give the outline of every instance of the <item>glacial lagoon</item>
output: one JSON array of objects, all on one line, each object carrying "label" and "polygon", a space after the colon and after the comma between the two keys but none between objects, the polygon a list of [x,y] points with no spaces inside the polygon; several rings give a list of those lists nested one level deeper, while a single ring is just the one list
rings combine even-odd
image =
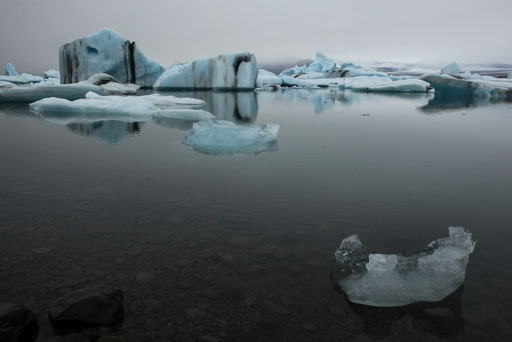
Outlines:
[{"label": "glacial lagoon", "polygon": [[[505,341],[511,337],[512,276],[507,260],[511,260],[512,192],[512,103],[496,103],[432,94],[370,94],[333,89],[281,89],[274,92],[162,92],[168,95],[197,98],[206,102],[201,108],[217,118],[239,124],[279,124],[278,140],[256,153],[214,154],[194,149],[182,143],[193,122],[164,117],[135,117],[129,120],[104,119],[73,123],[73,114],[59,117],[32,114],[27,104],[0,104],[0,207],[0,248],[2,252],[0,293],[13,302],[25,304],[38,315],[40,324],[39,341],[58,341],[46,318],[48,305],[61,296],[75,290],[106,283],[114,284],[124,292],[126,315],[119,334],[127,341],[195,341],[207,337],[235,341],[369,341],[373,340],[456,341]],[[445,236],[449,225],[470,228],[477,245],[469,261],[463,285],[441,301],[390,308],[382,308],[353,303],[332,284],[330,273],[335,252],[343,238],[356,233],[369,249],[384,253],[415,253],[429,242]],[[152,91],[139,91],[144,96]]]}]

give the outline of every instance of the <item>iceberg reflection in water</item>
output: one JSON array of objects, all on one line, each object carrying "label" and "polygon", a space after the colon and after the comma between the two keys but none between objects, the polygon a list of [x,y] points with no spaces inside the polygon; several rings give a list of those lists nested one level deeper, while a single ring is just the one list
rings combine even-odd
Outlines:
[{"label": "iceberg reflection in water", "polygon": [[463,312],[461,303],[464,288],[461,285],[457,290],[441,301],[437,302],[421,302],[399,307],[377,307],[354,303],[349,300],[346,301],[354,314],[363,319],[362,332],[380,339],[393,334],[393,330],[399,334],[401,330],[409,331],[408,322],[410,321],[414,330],[422,334],[426,333],[443,338],[444,337],[454,336],[460,333],[464,330],[464,323]]},{"label": "iceberg reflection in water", "polygon": [[339,287],[348,297],[350,301],[361,304],[380,307],[393,307],[402,306],[418,302],[436,302],[442,300],[452,293],[463,284],[469,256],[473,251],[476,243],[472,238],[470,231],[461,227],[449,227],[449,237],[439,239],[430,243],[427,249],[413,255],[391,254],[375,254],[369,252],[356,235],[352,235],[343,240],[335,253],[331,276],[335,286]]},{"label": "iceberg reflection in water", "polygon": [[203,100],[205,104],[201,109],[213,114],[218,120],[222,120],[231,121],[237,123],[245,123],[247,124],[255,122],[258,114],[258,105],[257,94],[251,91],[243,92],[211,91],[180,91],[166,92],[158,91],[162,94],[170,94],[179,97],[188,97]]},{"label": "iceberg reflection in water", "polygon": [[111,144],[116,144],[120,143],[126,139],[140,133],[140,131],[145,122],[132,122],[108,120],[109,121],[100,121],[88,123],[69,123],[65,126],[72,132],[84,136],[97,138]]}]

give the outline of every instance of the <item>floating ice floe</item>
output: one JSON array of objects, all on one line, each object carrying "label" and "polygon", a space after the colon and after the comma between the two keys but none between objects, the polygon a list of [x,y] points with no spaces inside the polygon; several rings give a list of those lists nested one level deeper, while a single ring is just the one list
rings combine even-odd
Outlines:
[{"label": "floating ice floe", "polygon": [[218,55],[217,57],[201,59],[186,63],[174,65],[168,69],[158,78],[153,87],[157,89],[194,89],[205,90],[209,89],[220,90],[230,89],[245,90],[251,90],[255,88],[258,71],[258,64],[254,55],[248,52],[243,53]]},{"label": "floating ice floe", "polygon": [[449,64],[442,68],[441,69],[441,73],[444,74],[450,75],[454,75],[462,73],[462,71],[457,62],[453,62]]},{"label": "floating ice floe", "polygon": [[85,99],[80,99],[73,101],[60,98],[46,98],[30,104],[31,110],[39,114],[43,115],[47,113],[64,113],[68,115],[73,114],[74,117],[81,118],[75,114],[81,114],[90,121],[96,115],[103,117],[107,116],[111,118],[126,116],[148,116],[157,115],[170,117],[175,116],[184,119],[188,116],[192,120],[205,117],[204,113],[196,113],[193,111],[183,111],[183,109],[205,105],[203,101],[197,99],[187,98],[180,98],[172,96],[164,96],[156,94],[141,96],[105,96],[99,95],[93,92],[86,93]]},{"label": "floating ice floe", "polygon": [[451,93],[452,96],[486,98],[498,100],[508,99],[512,99],[512,79],[498,78],[490,76],[482,76],[475,74],[464,73],[466,74],[449,75],[445,74],[427,74],[420,77],[420,79],[427,82],[439,92]]},{"label": "floating ice floe", "polygon": [[258,72],[256,83],[256,87],[259,88],[266,88],[277,87],[281,85],[283,81],[282,81],[281,77],[280,77],[269,71],[262,69],[261,68]]},{"label": "floating ice floe", "polygon": [[[4,82],[8,82],[19,85],[34,83],[38,83],[42,81],[43,77],[39,76],[35,76],[30,74],[24,73],[20,75],[16,73],[16,75],[12,74],[8,75],[0,75],[0,81]],[[7,74],[7,69],[6,72]]]},{"label": "floating ice floe", "polygon": [[344,77],[321,79],[304,79],[285,76],[283,78],[283,85],[308,88],[324,88],[333,86],[337,86],[341,90],[351,89],[355,91],[374,92],[427,92],[432,91],[432,87],[425,81],[417,79],[400,79],[396,80],[390,77],[369,76]]},{"label": "floating ice floe", "polygon": [[335,253],[332,271],[332,280],[348,297],[350,301],[361,304],[382,307],[391,307],[407,305],[416,302],[435,302],[443,299],[459,288],[464,282],[466,269],[469,259],[469,255],[473,252],[476,242],[472,240],[472,236],[469,231],[461,227],[449,227],[449,236],[431,242],[424,251],[412,255],[390,254],[375,254],[369,252],[356,235],[352,235],[343,240]]},{"label": "floating ice floe", "polygon": [[87,37],[79,39],[61,46],[59,52],[59,62],[61,81],[62,84],[75,83],[81,81],[86,80],[91,76],[98,73],[105,73],[114,77],[124,83],[133,83],[145,87],[151,87],[165,69],[159,63],[154,60],[147,58],[137,46],[135,42],[131,42],[125,39],[118,33],[110,29],[103,28],[98,32]]},{"label": "floating ice floe", "polygon": [[360,83],[356,85],[352,84],[351,89],[355,91],[376,92],[414,92],[425,93],[433,90],[429,83],[422,80],[416,79],[405,79],[407,80],[390,81],[382,82],[378,82],[371,84],[362,84]]},{"label": "floating ice floe", "polygon": [[256,154],[267,151],[273,151],[277,149],[276,141],[279,129],[279,125],[275,124],[255,125],[238,125],[229,121],[220,120],[216,121],[203,121],[195,123],[182,143],[193,148],[196,151],[207,154],[214,155],[239,154]]},{"label": "floating ice floe", "polygon": [[[8,89],[0,89],[0,102],[31,102],[50,97],[57,97],[62,99],[73,100],[84,98],[88,92],[93,92],[100,95],[119,94],[135,94],[140,86],[133,84],[125,84],[121,83],[112,76],[105,74],[95,74],[87,80],[72,84],[60,84],[56,78],[50,78],[36,84],[11,87]],[[52,83],[53,79],[56,83]]]}]

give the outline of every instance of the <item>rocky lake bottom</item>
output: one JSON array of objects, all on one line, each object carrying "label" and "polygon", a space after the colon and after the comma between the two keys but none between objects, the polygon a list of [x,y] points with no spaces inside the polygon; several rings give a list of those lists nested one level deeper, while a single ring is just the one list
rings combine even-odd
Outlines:
[{"label": "rocky lake bottom", "polygon": [[[512,217],[511,104],[457,101],[434,95],[391,95],[351,93],[330,89],[315,90],[285,89],[274,92],[250,92],[246,93],[178,92],[173,95],[202,98],[206,103],[205,109],[221,119],[242,123],[280,124],[276,147],[256,155],[210,156],[180,143],[190,127],[189,123],[149,118],[146,122],[110,121],[61,125],[52,118],[40,117],[30,112],[27,104],[0,104],[0,302],[23,304],[37,315],[40,327],[38,341],[84,341],[83,335],[56,336],[48,320],[48,306],[58,298],[78,289],[109,283],[123,291],[125,314],[120,330],[110,333],[127,341],[505,341],[512,337],[512,279],[509,266]],[[334,288],[330,275],[334,253],[343,238],[357,233],[371,250],[387,253],[420,251],[431,240],[445,236],[449,225],[470,228],[477,243],[468,266],[464,285],[443,301],[395,308],[378,308],[355,304]]]}]

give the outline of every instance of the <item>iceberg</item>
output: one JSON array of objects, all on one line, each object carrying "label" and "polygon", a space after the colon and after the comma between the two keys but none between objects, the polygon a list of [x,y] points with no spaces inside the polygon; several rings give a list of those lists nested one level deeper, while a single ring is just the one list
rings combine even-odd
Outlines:
[{"label": "iceberg", "polygon": [[416,92],[425,93],[433,90],[429,83],[422,80],[416,79],[407,79],[403,80],[372,84],[364,85],[360,84],[356,86],[352,85],[351,89],[355,91],[376,92]]},{"label": "iceberg", "polygon": [[0,89],[5,89],[15,87],[16,85],[10,82],[0,81]]},{"label": "iceberg", "polygon": [[23,84],[37,83],[42,82],[43,78],[44,77],[31,75],[31,74],[24,73],[20,75],[8,75],[1,76],[0,74],[0,81],[14,83],[12,84],[25,85]]},{"label": "iceberg", "polygon": [[15,68],[12,63],[8,63],[6,66],[4,75],[7,76],[16,76],[20,75],[16,72]]},{"label": "iceberg", "polygon": [[186,138],[182,142],[183,144],[191,147],[196,151],[206,154],[215,155],[248,154],[256,154],[267,151],[272,151],[276,150],[277,146],[276,142],[279,129],[279,125],[275,124],[255,125],[238,125],[229,121],[219,120],[217,121],[202,121],[195,123],[192,128],[187,134]]},{"label": "iceberg", "polygon": [[258,64],[254,55],[248,52],[243,53],[218,55],[217,57],[201,59],[181,64],[176,64],[165,71],[154,84],[154,88],[159,89],[190,89],[207,90],[211,89],[218,90],[234,89],[241,90],[251,90],[255,88],[258,71]]},{"label": "iceberg", "polygon": [[491,76],[482,76],[475,74],[459,74],[455,75],[439,74],[425,74],[419,78],[431,84],[431,86],[435,88],[436,92],[444,92],[449,93],[453,96],[468,97],[476,97],[482,99],[486,98],[496,100],[501,100],[512,99],[512,80],[503,78],[495,78]]},{"label": "iceberg", "polygon": [[60,81],[60,72],[54,69],[51,69],[44,72],[43,77],[45,79],[49,79],[54,78],[59,79],[59,83]]},{"label": "iceberg", "polygon": [[347,62],[343,64],[342,63],[341,69],[342,71],[340,77],[350,77],[367,76],[380,77],[389,78],[389,75],[387,73],[375,71],[370,71],[359,65],[355,65],[355,64],[351,62]]},{"label": "iceberg", "polygon": [[441,68],[441,73],[443,74],[454,75],[462,73],[462,71],[459,66],[457,62],[452,62],[452,63],[445,66],[446,67]]},{"label": "iceberg", "polygon": [[[52,97],[43,99],[30,104],[30,109],[39,114],[51,113],[80,114],[88,116],[94,114],[102,116],[107,115],[111,117],[120,116],[129,116],[133,115],[137,116],[166,115],[172,116],[177,109],[181,111],[185,108],[195,107],[204,105],[204,101],[190,98],[179,98],[172,96],[164,96],[156,94],[141,96],[105,96],[99,95],[93,92],[88,92],[84,99],[79,99],[74,101],[70,101],[65,99]],[[181,114],[174,114],[182,117],[186,115],[183,111]],[[194,119],[197,114],[190,113]]]},{"label": "iceberg", "polygon": [[315,60],[308,66],[297,66],[285,69],[279,76],[292,76],[307,73],[320,73],[324,74],[333,72],[338,70],[337,66],[334,60],[328,57],[322,52],[317,52],[315,56]]},{"label": "iceberg", "polygon": [[435,302],[440,301],[458,289],[464,283],[466,267],[469,261],[469,255],[473,252],[476,242],[472,240],[472,235],[469,230],[459,227],[449,227],[449,236],[431,242],[425,250],[416,254],[409,255],[395,254],[378,254],[370,253],[362,243],[357,235],[352,235],[343,240],[335,253],[331,275],[334,284],[342,290],[348,297],[350,301],[361,304],[380,307],[391,307],[402,306],[417,302]]},{"label": "iceberg", "polygon": [[262,69],[261,68],[258,72],[256,83],[256,87],[259,88],[275,88],[281,85],[283,81],[282,81],[281,77],[280,77],[269,71]]},{"label": "iceberg", "polygon": [[103,73],[109,74],[124,83],[132,83],[137,84],[143,87],[152,87],[157,78],[164,72],[165,68],[154,60],[147,58],[137,46],[135,42],[131,42],[123,38],[120,34],[113,30],[105,28],[94,34],[63,45],[59,48],[59,63],[61,82],[63,84],[74,83],[85,80],[94,74]]},{"label": "iceberg", "polygon": [[39,83],[31,85],[18,86],[7,89],[0,89],[0,102],[32,102],[51,97],[56,97],[69,100],[74,100],[84,98],[88,92],[93,92],[100,95],[119,94],[135,94],[140,86],[132,84],[125,84],[121,83],[112,76],[105,74],[95,74],[87,80],[72,84],[59,84],[58,79],[54,78],[50,78]]}]

